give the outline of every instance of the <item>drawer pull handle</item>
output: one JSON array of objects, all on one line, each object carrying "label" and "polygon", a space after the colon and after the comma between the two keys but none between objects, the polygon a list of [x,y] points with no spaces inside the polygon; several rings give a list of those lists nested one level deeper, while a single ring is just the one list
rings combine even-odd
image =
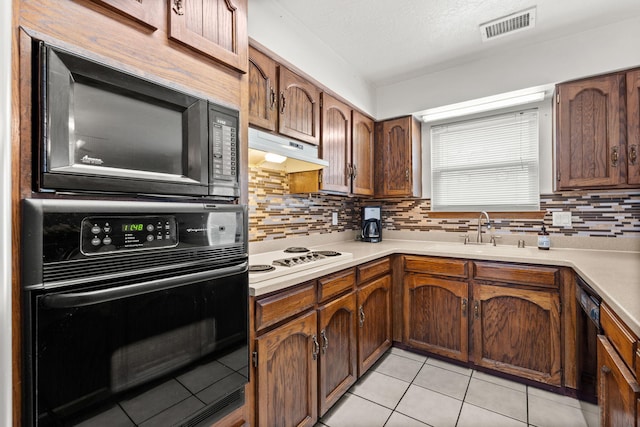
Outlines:
[{"label": "drawer pull handle", "polygon": [[360,327],[363,327],[363,325],[365,321],[365,315],[364,310],[362,304],[359,308],[359,317]]},{"label": "drawer pull handle", "polygon": [[321,332],[321,336],[323,340],[322,353],[325,354],[328,348],[329,342],[324,329]]},{"label": "drawer pull handle", "polygon": [[479,319],[479,301],[475,301],[474,306],[474,315],[475,319]]},{"label": "drawer pull handle", "polygon": [[604,365],[601,368],[601,372],[605,375],[611,373],[611,369],[608,366]]},{"label": "drawer pull handle", "polygon": [[613,147],[611,151],[611,161],[612,167],[617,167],[618,163],[618,147]]},{"label": "drawer pull handle", "polygon": [[465,317],[467,316],[467,306],[468,302],[466,298],[462,298],[461,302],[462,316]]},{"label": "drawer pull handle", "polygon": [[175,13],[180,16],[184,15],[184,11],[183,2],[182,0],[174,0],[174,5],[173,9],[174,13]]},{"label": "drawer pull handle", "polygon": [[286,99],[283,91],[280,94],[280,99],[281,109],[280,113],[283,114],[285,113],[286,101]]}]

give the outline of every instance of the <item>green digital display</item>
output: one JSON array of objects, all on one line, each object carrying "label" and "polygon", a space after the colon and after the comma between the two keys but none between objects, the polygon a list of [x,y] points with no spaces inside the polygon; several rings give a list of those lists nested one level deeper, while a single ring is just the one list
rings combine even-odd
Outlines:
[{"label": "green digital display", "polygon": [[144,228],[142,223],[124,223],[126,224],[122,224],[122,231],[125,232],[139,231],[143,231]]}]

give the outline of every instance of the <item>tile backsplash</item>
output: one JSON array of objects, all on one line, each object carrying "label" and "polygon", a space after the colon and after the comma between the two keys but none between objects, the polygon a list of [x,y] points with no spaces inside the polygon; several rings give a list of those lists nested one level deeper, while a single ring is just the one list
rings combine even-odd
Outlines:
[{"label": "tile backsplash", "polygon": [[[430,199],[371,200],[324,194],[308,194],[296,195],[288,194],[288,182],[286,173],[252,166],[249,171],[249,232],[251,241],[259,241],[358,229],[360,221],[360,207],[369,204],[380,204],[383,211],[383,229],[402,231],[443,231],[461,233],[476,230],[477,219],[443,218],[430,218]],[[551,235],[640,238],[640,190],[613,190],[609,191],[594,191],[564,192],[540,196],[541,210],[546,211],[544,223]],[[501,219],[494,216],[492,220],[496,233],[525,233],[538,234],[543,220],[511,219]],[[552,227],[552,211],[571,211],[572,227]],[[338,212],[338,225],[332,225],[332,212]]]}]

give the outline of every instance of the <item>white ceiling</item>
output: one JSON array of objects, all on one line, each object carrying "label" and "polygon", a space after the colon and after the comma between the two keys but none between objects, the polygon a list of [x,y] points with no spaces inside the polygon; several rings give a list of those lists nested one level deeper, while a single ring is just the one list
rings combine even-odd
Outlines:
[{"label": "white ceiling", "polygon": [[[348,63],[371,85],[379,86],[442,70],[511,50],[569,35],[640,16],[640,0],[373,0],[271,0],[277,3],[297,21]],[[536,6],[536,27],[482,43],[479,24]]]}]

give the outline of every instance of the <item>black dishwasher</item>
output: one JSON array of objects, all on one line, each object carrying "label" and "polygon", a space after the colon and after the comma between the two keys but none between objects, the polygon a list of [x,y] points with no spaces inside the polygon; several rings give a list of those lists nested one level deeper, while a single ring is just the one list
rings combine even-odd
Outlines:
[{"label": "black dishwasher", "polygon": [[576,283],[576,298],[578,303],[576,307],[576,351],[577,385],[578,399],[597,404],[597,335],[602,333],[602,329],[600,323],[600,307],[601,299],[597,293],[581,278],[577,276]]}]

